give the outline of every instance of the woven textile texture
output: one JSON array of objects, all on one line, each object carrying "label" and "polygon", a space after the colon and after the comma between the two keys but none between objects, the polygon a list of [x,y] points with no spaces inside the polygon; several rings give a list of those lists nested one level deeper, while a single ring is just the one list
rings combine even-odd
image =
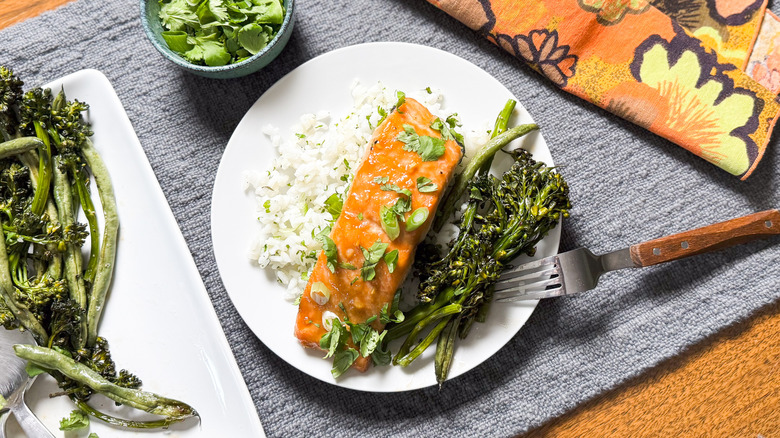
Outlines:
[{"label": "woven textile texture", "polygon": [[142,33],[137,2],[78,1],[0,32],[0,63],[10,66],[30,85],[41,84],[83,68],[96,68],[108,76],[125,107],[187,241],[250,390],[268,436],[509,436],[532,428],[567,411],[780,299],[777,283],[780,252],[777,238],[671,264],[606,276],[597,290],[573,298],[542,301],[528,322],[508,345],[478,368],[447,383],[441,391],[435,388],[392,394],[372,394],[346,390],[316,380],[292,368],[261,344],[239,318],[220,280],[212,251],[209,220],[211,192],[220,156],[233,130],[252,103],[279,78],[305,61],[336,48],[369,41],[405,41],[443,49],[479,65],[510,89],[540,125],[555,159],[572,189],[573,216],[563,224],[562,251],[584,245],[597,253],[780,205],[780,159],[775,136],[753,177],[743,182],[651,133],[564,92],[513,57],[426,2],[419,0],[297,0],[295,31],[286,49],[276,61],[262,71],[242,79],[219,81],[189,75],[162,59]]}]

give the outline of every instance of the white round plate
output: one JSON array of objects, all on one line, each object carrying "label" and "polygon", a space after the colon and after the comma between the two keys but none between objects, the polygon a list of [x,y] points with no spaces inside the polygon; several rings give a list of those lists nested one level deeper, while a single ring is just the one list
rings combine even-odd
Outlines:
[{"label": "white round plate", "polygon": [[[342,48],[317,57],[298,67],[276,83],[250,108],[233,133],[221,160],[214,187],[211,216],[213,245],[220,275],[232,302],[249,327],[266,346],[295,368],[320,380],[351,389],[376,392],[390,392],[412,390],[436,384],[432,348],[406,368],[397,366],[373,367],[363,374],[351,369],[336,380],[330,375],[331,360],[322,360],[324,352],[303,348],[292,335],[297,307],[284,299],[284,287],[276,282],[272,272],[261,269],[247,258],[248,244],[259,228],[256,220],[258,213],[254,193],[242,191],[242,173],[249,169],[269,169],[275,153],[269,138],[260,131],[268,124],[279,127],[284,137],[302,114],[328,110],[335,119],[349,114],[352,104],[350,86],[356,78],[365,86],[380,81],[387,87],[398,90],[420,90],[430,87],[440,89],[444,97],[443,108],[447,113],[457,112],[465,129],[491,124],[509,97],[518,100],[500,83],[480,68],[456,56],[433,48],[405,43],[369,43]],[[533,311],[536,301],[520,303],[493,305],[486,324],[475,324],[467,339],[458,343],[449,379],[462,374],[488,359],[514,336]],[[543,137],[538,133],[532,133],[516,143],[532,152],[536,159],[552,165],[552,159]],[[559,226],[538,245],[537,258],[557,254],[560,232]],[[519,103],[510,124],[530,123],[533,119]]]}]

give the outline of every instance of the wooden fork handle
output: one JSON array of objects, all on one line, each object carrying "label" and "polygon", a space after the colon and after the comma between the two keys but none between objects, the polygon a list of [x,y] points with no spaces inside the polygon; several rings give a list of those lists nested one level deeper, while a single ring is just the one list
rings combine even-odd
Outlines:
[{"label": "wooden fork handle", "polygon": [[648,266],[721,249],[774,235],[780,234],[780,211],[773,209],[714,224],[630,246],[630,256],[636,266]]}]

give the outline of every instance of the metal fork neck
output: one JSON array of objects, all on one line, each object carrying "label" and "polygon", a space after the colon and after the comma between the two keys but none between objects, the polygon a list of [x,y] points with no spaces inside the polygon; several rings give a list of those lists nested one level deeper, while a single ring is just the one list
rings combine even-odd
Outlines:
[{"label": "metal fork neck", "polygon": [[637,267],[631,259],[630,248],[623,249],[604,254],[600,256],[601,263],[605,271],[611,271],[620,269]]}]

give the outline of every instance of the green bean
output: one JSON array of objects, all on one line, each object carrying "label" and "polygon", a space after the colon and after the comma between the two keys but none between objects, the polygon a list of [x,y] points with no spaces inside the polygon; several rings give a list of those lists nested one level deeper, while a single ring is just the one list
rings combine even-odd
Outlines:
[{"label": "green bean", "polygon": [[174,422],[197,416],[197,412],[190,406],[185,403],[149,392],[119,386],[109,381],[92,369],[53,349],[25,344],[14,345],[14,351],[17,356],[35,365],[46,369],[58,371],[68,378],[84,385],[118,403],[125,405],[156,415],[167,417]]},{"label": "green bean", "polygon": [[102,159],[88,139],[82,149],[82,153],[93,173],[100,197],[104,215],[104,225],[103,240],[98,258],[97,269],[90,293],[87,316],[87,346],[93,346],[97,336],[97,328],[111,281],[115,262],[119,222],[117,210],[117,206],[109,173]]},{"label": "green bean", "polygon": [[453,320],[449,320],[446,326],[438,339],[434,361],[434,365],[436,378],[440,388],[447,377],[451,368],[454,355],[454,348],[455,340],[461,318],[458,317]]},{"label": "green bean", "polygon": [[393,361],[394,363],[403,367],[407,366],[428,348],[439,335],[449,322],[452,317],[450,316],[436,323],[437,324],[419,344],[412,350],[399,359]]},{"label": "green bean", "polygon": [[455,177],[453,184],[441,204],[441,207],[434,222],[434,231],[439,232],[443,226],[454,211],[460,198],[471,180],[484,163],[492,159],[496,152],[517,138],[539,128],[537,124],[526,124],[514,127],[497,136],[486,143],[469,162],[465,169]]},{"label": "green bean", "polygon": [[[491,133],[491,139],[506,131],[508,126],[509,119],[517,103],[514,99],[509,99],[495,121],[494,128]],[[479,170],[479,173],[485,173],[489,172],[493,159],[492,155],[482,165]]]},{"label": "green bean", "polygon": [[[68,244],[64,258],[64,270],[69,289],[70,296],[86,313],[87,307],[87,296],[82,274],[82,257],[80,248],[72,244]],[[61,226],[66,229],[75,225],[73,202],[73,196],[67,175],[60,168],[60,157],[55,157],[54,172],[54,190],[53,194],[57,207]],[[80,324],[81,328],[78,343],[80,348],[86,344],[87,326],[86,318],[82,318]]]},{"label": "green bean", "polygon": [[11,140],[0,143],[0,159],[2,159],[21,154],[38,148],[43,146],[43,142],[36,137],[23,137]]}]

